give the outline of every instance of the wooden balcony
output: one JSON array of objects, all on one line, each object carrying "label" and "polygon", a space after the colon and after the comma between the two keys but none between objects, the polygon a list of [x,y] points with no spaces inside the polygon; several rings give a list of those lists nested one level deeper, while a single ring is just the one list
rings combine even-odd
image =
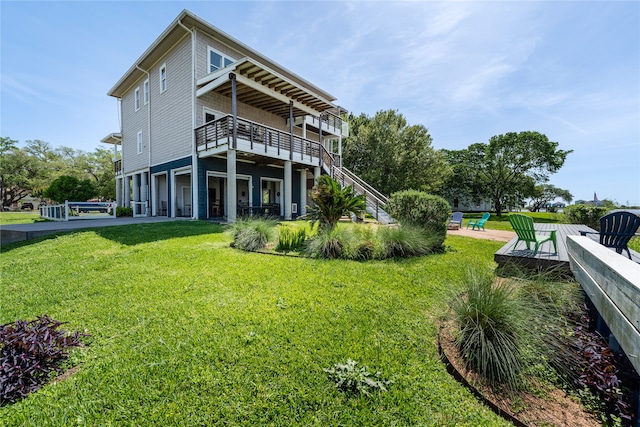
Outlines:
[{"label": "wooden balcony", "polygon": [[[243,152],[283,160],[289,160],[313,166],[321,166],[326,163],[329,168],[333,162],[333,156],[318,141],[314,141],[295,135],[291,135],[287,132],[244,119],[238,117],[236,129],[236,150]],[[205,124],[195,129],[196,149],[201,157],[205,157],[222,153],[234,144],[233,139],[234,133],[232,116],[228,115]]]}]

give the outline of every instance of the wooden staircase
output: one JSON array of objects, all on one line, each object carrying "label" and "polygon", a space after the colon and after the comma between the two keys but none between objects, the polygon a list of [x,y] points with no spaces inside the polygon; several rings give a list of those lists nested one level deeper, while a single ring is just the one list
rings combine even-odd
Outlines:
[{"label": "wooden staircase", "polygon": [[352,186],[357,195],[365,195],[366,205],[366,211],[382,224],[389,224],[395,221],[384,209],[389,199],[370,185],[361,179],[347,168],[340,165],[335,156],[323,147],[323,161],[322,166],[324,171],[343,186],[347,185]]}]

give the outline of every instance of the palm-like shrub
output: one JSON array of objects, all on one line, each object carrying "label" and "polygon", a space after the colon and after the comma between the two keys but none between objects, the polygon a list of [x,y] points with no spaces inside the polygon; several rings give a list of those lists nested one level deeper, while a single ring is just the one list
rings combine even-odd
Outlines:
[{"label": "palm-like shrub", "polygon": [[321,232],[324,230],[333,230],[342,216],[352,214],[359,216],[366,210],[366,202],[364,196],[356,194],[351,186],[341,187],[339,183],[328,175],[322,175],[318,177],[311,196],[314,205],[308,208],[308,212],[306,218],[317,224]]}]

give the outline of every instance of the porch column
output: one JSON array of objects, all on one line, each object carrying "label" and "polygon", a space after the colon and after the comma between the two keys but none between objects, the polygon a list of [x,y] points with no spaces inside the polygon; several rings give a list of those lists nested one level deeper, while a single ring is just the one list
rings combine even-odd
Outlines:
[{"label": "porch column", "polygon": [[[133,202],[140,202],[140,174],[134,174],[133,177]],[[134,204],[133,211],[134,209],[134,216],[140,213],[139,212],[138,204]]]},{"label": "porch column", "polygon": [[285,161],[284,164],[284,220],[292,220],[292,161]]},{"label": "porch column", "polygon": [[290,136],[289,153],[290,151],[289,159],[293,161],[293,148],[294,150],[293,143],[293,102],[294,101],[290,100],[289,105],[289,128]]},{"label": "porch column", "polygon": [[321,174],[321,167],[316,166],[315,168],[314,166],[314,184],[317,179]]},{"label": "porch column", "polygon": [[227,187],[226,191],[227,197],[227,221],[230,223],[236,223],[237,201],[237,184],[236,161],[236,151],[232,149],[227,149]]},{"label": "porch column", "polygon": [[116,178],[116,206],[122,206],[122,202],[123,184],[123,179],[121,178]]},{"label": "porch column", "polygon": [[123,180],[124,206],[125,207],[131,207],[131,184],[131,177],[129,176],[125,176]]},{"label": "porch column", "polygon": [[141,173],[141,184],[140,191],[141,195],[140,196],[141,202],[148,202],[142,206],[142,210],[141,214],[145,215],[149,215],[149,206],[148,204],[149,196],[148,173],[147,171]]},{"label": "porch column", "polygon": [[298,211],[300,215],[306,215],[307,193],[307,170],[308,169],[304,168],[300,170],[300,205]]}]

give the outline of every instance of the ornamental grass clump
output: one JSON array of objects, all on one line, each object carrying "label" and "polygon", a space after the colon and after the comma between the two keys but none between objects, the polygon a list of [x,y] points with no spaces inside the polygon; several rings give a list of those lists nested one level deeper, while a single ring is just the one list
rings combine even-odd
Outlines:
[{"label": "ornamental grass clump", "polygon": [[506,282],[494,283],[494,275],[488,271],[470,270],[467,274],[463,292],[453,300],[451,305],[455,322],[460,333],[456,338],[456,343],[466,364],[490,383],[503,385],[510,390],[520,389],[524,384],[520,375],[523,367],[523,339],[527,325],[526,309],[515,296],[514,290]]},{"label": "ornamental grass clump", "polygon": [[54,375],[62,373],[65,360],[69,357],[71,348],[83,346],[81,338],[89,336],[78,331],[71,333],[59,328],[63,323],[44,315],[32,321],[19,320],[0,326],[0,405],[12,403],[25,397],[30,393],[36,391]]},{"label": "ornamental grass clump", "polygon": [[434,252],[441,244],[439,237],[422,228],[409,225],[405,225],[398,227],[382,227],[378,231],[384,252],[384,258],[396,258],[426,255]]},{"label": "ornamental grass clump", "polygon": [[266,248],[267,243],[273,238],[275,228],[277,224],[276,220],[264,219],[253,219],[249,218],[239,220],[232,226],[231,230],[233,234],[233,241],[232,246],[239,249],[247,251],[255,251]]}]

